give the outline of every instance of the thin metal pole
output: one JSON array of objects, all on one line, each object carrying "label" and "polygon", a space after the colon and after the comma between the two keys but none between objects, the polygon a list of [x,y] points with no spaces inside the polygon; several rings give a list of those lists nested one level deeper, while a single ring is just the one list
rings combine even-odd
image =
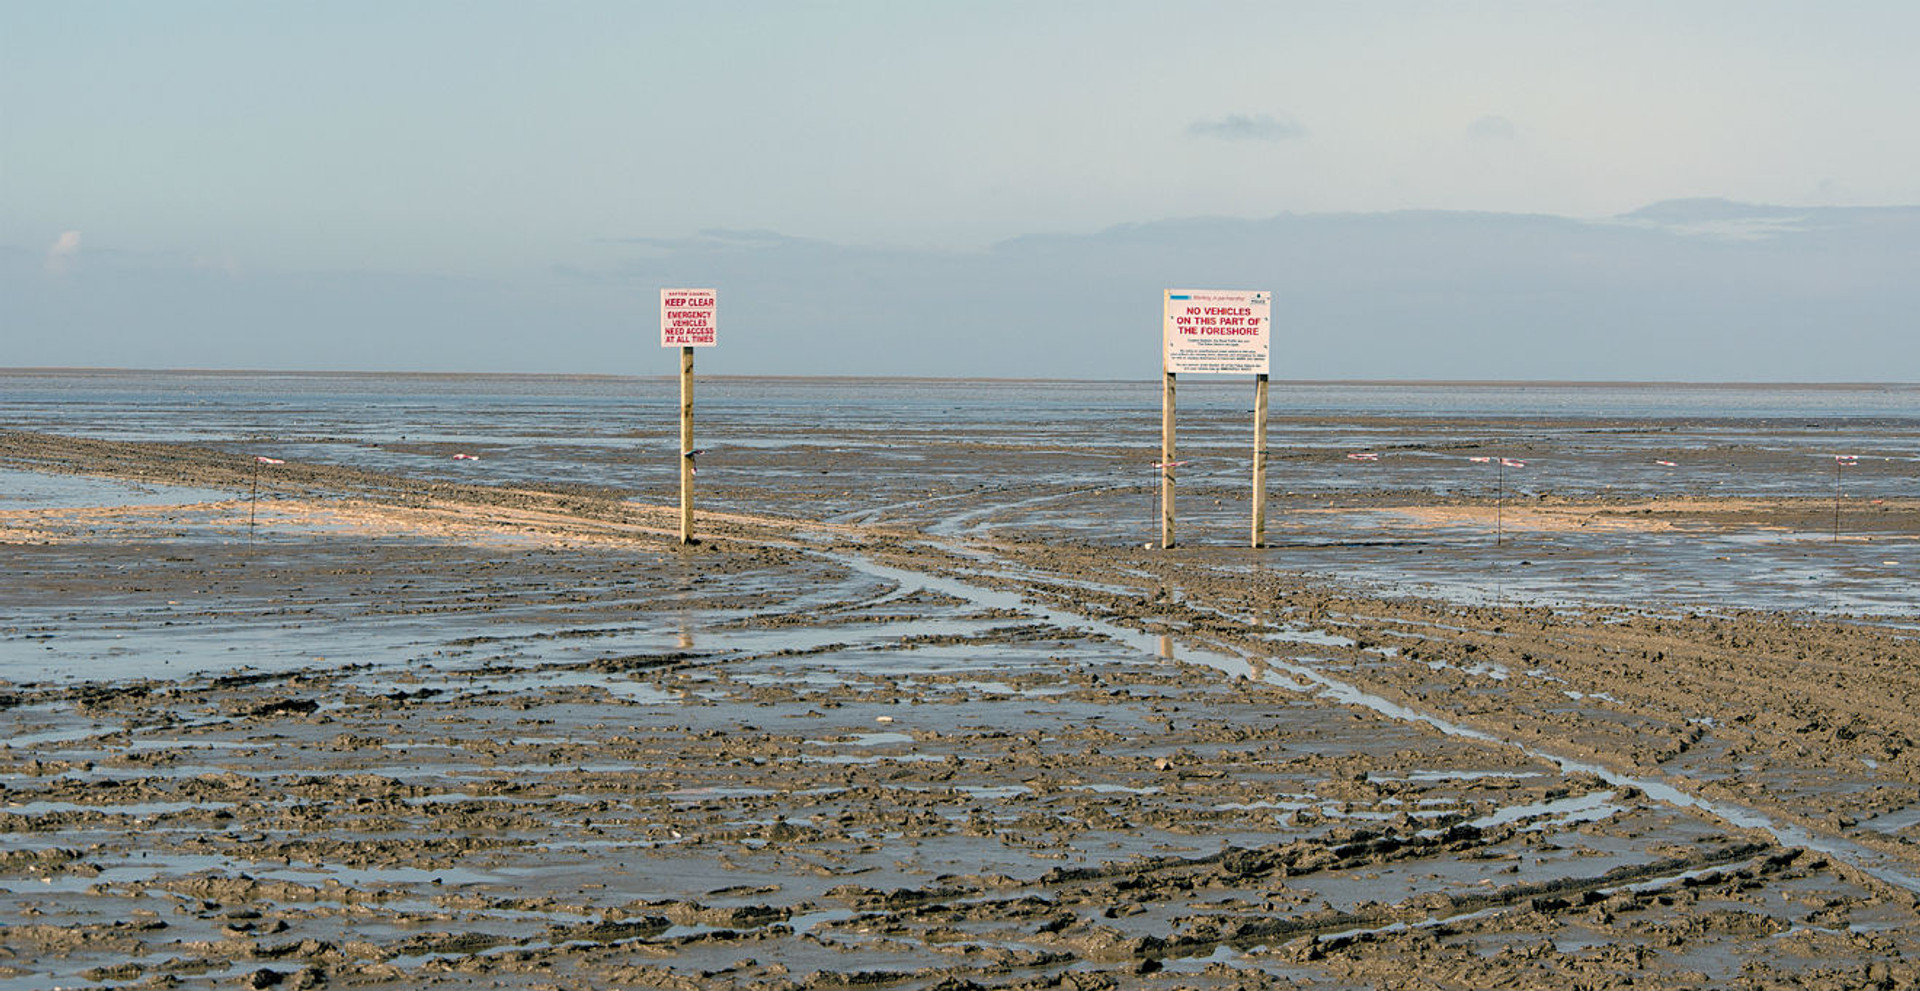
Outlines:
[{"label": "thin metal pole", "polygon": [[1254,549],[1263,547],[1266,527],[1267,422],[1268,410],[1269,375],[1262,372],[1256,376],[1253,466],[1252,475],[1252,524],[1251,545]]},{"label": "thin metal pole", "polygon": [[1150,549],[1154,546],[1152,540],[1159,508],[1159,494],[1149,487],[1149,511],[1147,517],[1149,542],[1145,546]]},{"label": "thin metal pole", "polygon": [[1175,432],[1176,372],[1166,371],[1163,380],[1163,412],[1161,465],[1162,475],[1161,498],[1161,544],[1163,548],[1175,547]]},{"label": "thin metal pole", "polygon": [[681,350],[680,377],[680,507],[681,511],[680,532],[680,544],[694,544],[694,511],[693,488],[694,465],[693,450],[693,427],[694,347],[684,345]]},{"label": "thin metal pole", "polygon": [[1504,475],[1505,458],[1500,458],[1495,460],[1498,467],[1497,478],[1496,509],[1496,546],[1500,546],[1503,540]]}]

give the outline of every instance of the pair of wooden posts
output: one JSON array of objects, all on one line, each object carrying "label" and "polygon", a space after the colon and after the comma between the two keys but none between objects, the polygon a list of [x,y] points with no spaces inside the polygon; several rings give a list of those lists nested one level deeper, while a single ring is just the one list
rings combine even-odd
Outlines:
[{"label": "pair of wooden posts", "polygon": [[1266,493],[1268,394],[1270,363],[1271,291],[1168,289],[1163,298],[1163,413],[1161,462],[1161,547],[1175,547],[1175,469],[1180,465],[1175,448],[1176,373],[1253,374],[1256,382],[1252,471],[1252,548],[1264,546]]},{"label": "pair of wooden posts", "polygon": [[[680,373],[680,543],[694,543],[693,481],[695,468],[693,441],[693,347],[684,345],[681,349]],[[1166,549],[1175,546],[1175,432],[1176,372],[1163,373],[1161,543]],[[1267,455],[1266,430],[1267,425],[1269,375],[1260,373],[1256,378],[1252,487],[1252,524],[1251,547],[1258,548],[1264,546]]]},{"label": "pair of wooden posts", "polygon": [[[1269,376],[1266,372],[1255,375],[1254,431],[1252,465],[1251,548],[1263,548],[1266,523],[1267,432]],[[1163,413],[1161,459],[1159,463],[1161,474],[1161,548],[1175,547],[1175,470],[1177,466],[1175,436],[1176,372],[1163,371]]]}]

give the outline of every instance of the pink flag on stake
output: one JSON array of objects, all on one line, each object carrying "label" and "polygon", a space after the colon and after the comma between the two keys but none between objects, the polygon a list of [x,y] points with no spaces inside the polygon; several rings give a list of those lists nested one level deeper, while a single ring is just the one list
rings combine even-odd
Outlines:
[{"label": "pink flag on stake", "polygon": [[452,456],[454,460],[468,460],[475,461],[480,460],[478,456],[465,453],[458,453]]},{"label": "pink flag on stake", "polygon": [[1835,455],[1836,464],[1843,466],[1857,466],[1859,462],[1858,456],[1854,455]]},{"label": "pink flag on stake", "polygon": [[1349,459],[1363,461],[1377,461],[1379,458],[1379,454],[1372,452],[1356,452],[1345,455]]},{"label": "pink flag on stake", "polygon": [[1500,458],[1500,464],[1507,467],[1513,467],[1517,468],[1526,466],[1527,462],[1521,460],[1506,458]]},{"label": "pink flag on stake", "polygon": [[1467,459],[1476,463],[1489,463],[1495,460],[1491,457],[1487,456],[1471,456]]},{"label": "pink flag on stake", "polygon": [[1657,465],[1669,467],[1673,467],[1678,466],[1676,462],[1665,460],[1657,460],[1653,463]]},{"label": "pink flag on stake", "polygon": [[285,463],[285,460],[262,456],[256,456],[254,460],[258,464],[276,465]]},{"label": "pink flag on stake", "polygon": [[1162,462],[1156,462],[1152,463],[1152,467],[1159,469],[1163,469],[1184,466],[1190,463],[1190,461],[1180,460],[1182,461]]}]

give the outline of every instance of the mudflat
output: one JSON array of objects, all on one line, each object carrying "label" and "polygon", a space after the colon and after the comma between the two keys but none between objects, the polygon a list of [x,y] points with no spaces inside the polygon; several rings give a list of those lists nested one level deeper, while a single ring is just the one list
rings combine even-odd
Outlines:
[{"label": "mudflat", "polygon": [[[697,546],[676,543],[677,509],[593,486],[461,482],[337,465],[275,465],[262,494],[253,459],[222,448],[0,432],[0,468],[212,493],[212,498],[94,501],[0,511],[0,662],[0,986],[1010,988],[1858,988],[1920,985],[1920,652],[1909,617],[1527,600],[1511,591],[1467,602],[1330,580],[1292,566],[1301,556],[1380,553],[1427,530],[1651,534],[1825,533],[1830,508],[1811,496],[1533,498],[1520,504],[1382,488],[1275,502],[1273,549],[1204,544],[1161,550],[1046,525],[980,526],[1030,511],[1030,502],[917,493],[871,512],[808,513],[817,492],[796,485],[760,494],[761,512],[702,512]],[[1920,502],[1889,497],[1848,518],[1846,539],[1906,548],[1920,530]],[[1498,554],[1611,581],[1623,564],[1605,552],[1518,543]],[[1421,544],[1435,574],[1487,549]]]}]

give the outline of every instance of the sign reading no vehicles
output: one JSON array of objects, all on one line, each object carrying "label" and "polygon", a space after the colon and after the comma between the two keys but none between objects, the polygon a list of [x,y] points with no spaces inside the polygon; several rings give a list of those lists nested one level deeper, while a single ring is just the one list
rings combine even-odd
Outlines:
[{"label": "sign reading no vehicles", "polygon": [[704,347],[717,345],[717,292],[713,289],[662,289],[661,294],[661,347]]},{"label": "sign reading no vehicles", "polygon": [[1171,373],[1269,374],[1271,292],[1234,290],[1166,290],[1164,308],[1163,371]]}]

